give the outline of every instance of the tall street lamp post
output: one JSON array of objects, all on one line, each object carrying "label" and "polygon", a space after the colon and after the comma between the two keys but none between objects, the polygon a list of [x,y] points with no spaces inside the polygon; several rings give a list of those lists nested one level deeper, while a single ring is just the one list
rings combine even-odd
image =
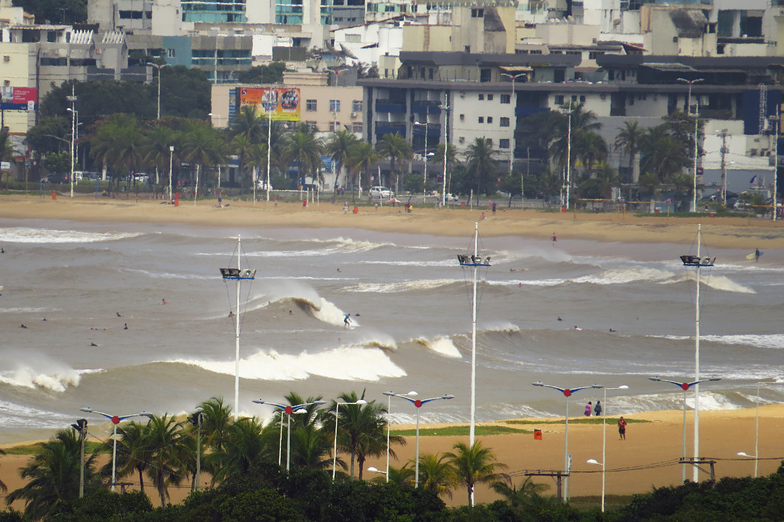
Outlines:
[{"label": "tall street lamp post", "polygon": [[67,110],[72,113],[72,127],[70,148],[71,154],[70,190],[70,197],[74,198],[74,152],[75,146],[76,124],[77,113],[75,109],[75,104],[77,100],[75,93],[75,86],[72,84],[72,91],[71,95],[66,97],[67,101],[72,105]]},{"label": "tall street lamp post", "polygon": [[547,384],[545,384],[541,381],[538,381],[531,384],[534,386],[551,388],[560,392],[565,396],[566,400],[565,427],[564,458],[564,493],[563,498],[566,503],[568,500],[568,490],[569,464],[568,441],[569,412],[568,410],[569,398],[573,393],[589,388],[602,388],[602,386],[597,384],[584,386],[570,389]]},{"label": "tall street lamp post", "polygon": [[[693,174],[693,194],[690,212],[696,212],[697,190],[697,171],[698,149],[698,132],[699,110],[699,103],[697,103],[695,107],[694,119],[695,123],[694,128],[694,151]],[[688,87],[687,116],[691,116],[691,102],[692,84],[705,81],[701,78],[692,80],[688,80],[683,78],[677,78],[677,81],[687,83]]]},{"label": "tall street lamp post", "polygon": [[[397,394],[393,392],[383,392],[384,395],[388,397],[388,406],[386,415],[387,419],[387,430],[386,453],[386,471],[384,472],[386,476],[386,481],[388,484],[389,478],[390,452],[390,441],[391,419],[391,400],[392,396],[399,396],[404,395],[410,397],[415,397],[419,394],[413,390],[404,394]],[[380,471],[369,468],[369,470],[378,472]]]},{"label": "tall street lamp post", "polygon": [[[426,194],[427,172],[428,146],[428,119],[429,109],[424,123],[418,122],[414,122],[414,127],[420,126],[424,126],[424,163],[423,186],[423,199]],[[424,198],[423,201],[424,204]]]},{"label": "tall street lamp post", "polygon": [[[695,389],[694,420],[694,460],[699,458],[699,406],[700,393],[699,389],[700,377],[700,299],[701,267],[709,268],[714,266],[715,258],[707,257],[701,257],[701,225],[698,225],[697,246],[697,256],[687,255],[680,256],[684,266],[696,268],[696,288],[695,311],[695,376],[693,385]],[[699,469],[695,464],[693,472],[693,481],[698,483],[699,477]]]},{"label": "tall street lamp post", "polygon": [[757,478],[758,476],[759,447],[759,414],[760,392],[760,387],[762,383],[758,382],[757,385],[757,390],[755,406],[755,455],[749,455],[744,452],[738,452],[737,456],[742,456],[747,457],[754,458],[755,462],[754,471],[754,477]]},{"label": "tall street lamp post", "polygon": [[172,185],[173,153],[175,148],[174,145],[170,145],[169,148],[170,153],[169,172],[169,193],[168,195],[170,203],[173,199],[172,189]]},{"label": "tall street lamp post", "polygon": [[443,168],[443,172],[442,202],[442,208],[446,207],[447,172],[448,148],[448,115],[451,108],[448,104],[447,94],[445,93],[444,103],[439,107],[444,113],[444,149]]},{"label": "tall street lamp post", "polygon": [[80,411],[87,413],[93,413],[104,417],[110,420],[113,424],[113,444],[112,467],[112,482],[111,489],[113,493],[115,491],[116,477],[117,430],[117,426],[120,422],[129,418],[142,416],[151,418],[152,414],[144,411],[137,413],[120,416],[115,416],[102,412],[94,410],[88,406],[84,408],[80,408]]},{"label": "tall street lamp post", "polygon": [[88,423],[86,419],[78,419],[76,423],[71,425],[80,435],[80,473],[79,496],[80,500],[84,495],[84,455],[85,439],[87,435],[87,425]]},{"label": "tall street lamp post", "polygon": [[160,120],[161,116],[161,72],[162,68],[166,67],[170,67],[170,64],[158,64],[150,63],[151,66],[157,68],[158,72],[157,81],[157,120]]},{"label": "tall street lamp post", "polygon": [[270,405],[281,410],[287,414],[287,450],[286,471],[290,471],[291,425],[291,415],[294,413],[298,414],[303,413],[301,414],[307,413],[306,407],[312,405],[321,405],[326,404],[326,401],[320,400],[294,405],[284,405],[261,400],[253,400],[253,403]]},{"label": "tall street lamp post", "polygon": [[419,476],[419,434],[420,408],[425,404],[437,400],[447,400],[452,399],[455,397],[449,394],[445,394],[439,397],[435,397],[422,400],[414,399],[404,394],[397,394],[393,392],[382,392],[389,397],[397,397],[405,400],[413,404],[416,408],[416,450],[415,473],[415,487],[418,488]]},{"label": "tall street lamp post", "polygon": [[336,467],[337,445],[338,430],[339,418],[339,407],[342,405],[359,405],[360,407],[368,403],[363,399],[356,400],[358,401],[347,403],[341,403],[336,401],[335,418],[335,431],[334,435],[333,456],[332,479],[335,480],[336,474]]},{"label": "tall street lamp post", "polygon": [[[682,483],[686,483],[686,403],[687,393],[691,386],[697,385],[703,382],[712,382],[719,381],[721,378],[712,378],[689,382],[680,382],[664,379],[657,377],[651,377],[650,380],[657,382],[666,382],[682,388],[683,392],[683,419],[682,452]],[[695,459],[697,456],[697,450],[695,450]],[[695,436],[697,436],[699,432],[695,432]],[[695,483],[697,480],[695,477]]]},{"label": "tall street lamp post", "polygon": [[[515,82],[518,77],[527,76],[526,72],[516,74],[502,73],[500,75],[511,79],[512,88],[511,93],[510,103],[512,107],[512,117],[516,120],[515,86]],[[515,149],[514,138],[514,129],[512,132],[512,138],[510,142],[510,151],[509,174],[511,177],[513,173],[514,153]],[[521,179],[521,191],[523,185]],[[511,128],[516,128],[516,125]]]},{"label": "tall street lamp post", "polygon": [[593,459],[589,459],[587,463],[594,464],[600,464],[602,467],[602,492],[601,511],[605,512],[606,469],[606,419],[608,411],[607,406],[607,390],[624,390],[630,388],[626,385],[620,385],[622,386],[608,388],[603,386],[603,403],[604,407],[603,416],[603,428],[602,451],[602,462],[600,463]]}]

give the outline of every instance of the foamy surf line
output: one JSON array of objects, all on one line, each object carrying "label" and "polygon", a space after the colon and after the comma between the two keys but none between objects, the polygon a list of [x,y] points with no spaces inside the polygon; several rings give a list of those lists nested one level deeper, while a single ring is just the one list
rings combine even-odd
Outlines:
[{"label": "foamy surf line", "polygon": [[44,389],[60,393],[64,392],[71,386],[77,387],[81,381],[82,375],[101,372],[103,370],[75,370],[68,368],[63,368],[56,370],[38,370],[33,368],[28,365],[21,365],[14,370],[11,370],[0,373],[0,383],[32,389]]},{"label": "foamy surf line", "polygon": [[145,234],[142,233],[131,233],[111,232],[107,233],[89,232],[85,232],[69,230],[37,229],[22,227],[3,229],[0,233],[0,241],[15,243],[24,243],[39,244],[56,243],[60,244],[67,243],[90,243],[106,241],[113,241],[137,237]]},{"label": "foamy surf line", "polygon": [[[784,334],[737,334],[733,335],[700,335],[700,341],[715,342],[730,345],[746,345],[761,348],[781,349],[784,348]],[[649,337],[673,340],[692,340],[693,336],[659,335],[651,335]]]},{"label": "foamy surf line", "polygon": [[[406,372],[398,366],[380,349],[346,346],[318,353],[283,354],[272,350],[259,352],[240,361],[240,377],[245,379],[273,381],[287,381],[304,380],[313,375],[339,380],[354,381],[377,381],[383,378],[406,377]],[[210,372],[228,375],[235,375],[235,361],[216,361],[180,359],[159,362],[186,364],[199,367]]]}]

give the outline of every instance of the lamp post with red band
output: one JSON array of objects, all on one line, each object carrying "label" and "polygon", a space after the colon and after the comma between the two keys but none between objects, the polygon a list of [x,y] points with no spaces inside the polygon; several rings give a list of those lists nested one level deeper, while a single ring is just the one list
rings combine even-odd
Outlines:
[{"label": "lamp post with red band", "polygon": [[418,488],[419,476],[419,423],[420,417],[419,413],[420,409],[424,404],[437,400],[447,400],[455,398],[450,394],[445,394],[439,397],[428,398],[424,400],[414,399],[404,394],[398,394],[390,391],[388,392],[383,392],[383,394],[389,397],[397,397],[405,400],[413,404],[416,408],[416,449],[415,472],[415,487]]},{"label": "lamp post with red band", "polygon": [[545,384],[541,381],[539,381],[532,383],[533,386],[550,388],[560,391],[566,398],[565,430],[564,455],[564,485],[564,502],[568,502],[568,485],[569,469],[568,436],[568,425],[569,415],[568,411],[569,397],[574,393],[581,390],[589,388],[602,388],[602,386],[596,384],[573,388],[566,388],[558,387],[553,385]]},{"label": "lamp post with red band", "polygon": [[288,416],[287,425],[287,448],[286,471],[290,471],[290,453],[291,431],[291,414],[302,414],[307,413],[306,407],[313,405],[322,405],[327,403],[323,400],[317,400],[312,402],[308,402],[296,405],[283,405],[261,400],[255,400],[252,402],[259,404],[264,404],[272,406],[279,409]]},{"label": "lamp post with red band", "polygon": [[113,444],[112,467],[112,480],[111,489],[113,493],[115,491],[116,475],[117,431],[117,425],[122,421],[133,417],[144,416],[150,418],[153,414],[143,411],[138,413],[119,416],[107,414],[107,413],[96,411],[88,407],[80,408],[80,411],[87,413],[92,413],[100,415],[110,420],[113,424]]}]

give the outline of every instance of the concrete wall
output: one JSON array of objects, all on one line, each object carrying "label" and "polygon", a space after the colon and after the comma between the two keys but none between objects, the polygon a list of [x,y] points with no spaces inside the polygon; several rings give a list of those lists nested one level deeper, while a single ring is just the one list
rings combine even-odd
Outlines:
[{"label": "concrete wall", "polygon": [[[484,92],[477,90],[465,91],[455,90],[452,99],[453,111],[451,144],[452,142],[462,154],[478,138],[492,139],[493,148],[497,150],[496,159],[508,161],[514,144],[513,132],[516,124],[516,118],[514,114],[514,105],[510,103],[506,104],[501,104],[502,94],[512,93]],[[500,148],[502,138],[510,141],[508,148]],[[502,118],[508,118],[509,126],[501,127]]]}]

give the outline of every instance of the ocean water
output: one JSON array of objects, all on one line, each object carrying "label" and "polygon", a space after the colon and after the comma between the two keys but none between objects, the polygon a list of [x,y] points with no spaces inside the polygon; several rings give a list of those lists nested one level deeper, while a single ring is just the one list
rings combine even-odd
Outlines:
[{"label": "ocean water", "polygon": [[[273,412],[252,400],[279,401],[288,391],[330,399],[351,389],[386,404],[382,391],[418,392],[420,399],[453,393],[455,400],[429,403],[420,411],[423,422],[468,421],[470,393],[472,271],[458,266],[456,254],[472,253],[472,228],[460,239],[339,229],[204,228],[179,225],[88,224],[59,221],[0,220],[0,285],[5,286],[0,299],[0,443],[49,436],[83,416],[78,408],[88,406],[114,415],[146,411],[176,414],[191,411],[200,401],[219,395],[233,405],[235,344],[232,311],[236,313],[236,284],[222,281],[218,268],[236,265],[237,234],[242,235],[241,265],[257,269],[255,282],[241,285],[240,412],[268,419]],[[677,381],[692,380],[694,373],[695,272],[680,265],[679,254],[695,253],[695,246],[667,244],[623,244],[561,239],[558,243],[517,237],[480,238],[481,255],[492,257],[492,267],[479,271],[477,331],[477,417],[479,421],[525,416],[563,416],[565,398],[554,390],[531,386],[535,380],[567,388],[596,384],[630,389],[608,392],[607,414],[681,408],[683,395],[678,387],[648,380],[652,375]],[[701,306],[701,376],[722,379],[702,386],[701,409],[728,409],[754,406],[760,380],[762,404],[784,402],[782,371],[784,343],[784,251],[767,251],[758,264],[745,259],[746,251],[712,249],[706,233],[704,252],[718,258],[715,268],[703,271]],[[601,398],[601,390],[583,390],[572,395],[569,414],[580,415],[584,402]],[[413,422],[415,409],[405,401],[392,402],[392,422]],[[344,314],[352,314],[353,329],[343,328]]]}]

